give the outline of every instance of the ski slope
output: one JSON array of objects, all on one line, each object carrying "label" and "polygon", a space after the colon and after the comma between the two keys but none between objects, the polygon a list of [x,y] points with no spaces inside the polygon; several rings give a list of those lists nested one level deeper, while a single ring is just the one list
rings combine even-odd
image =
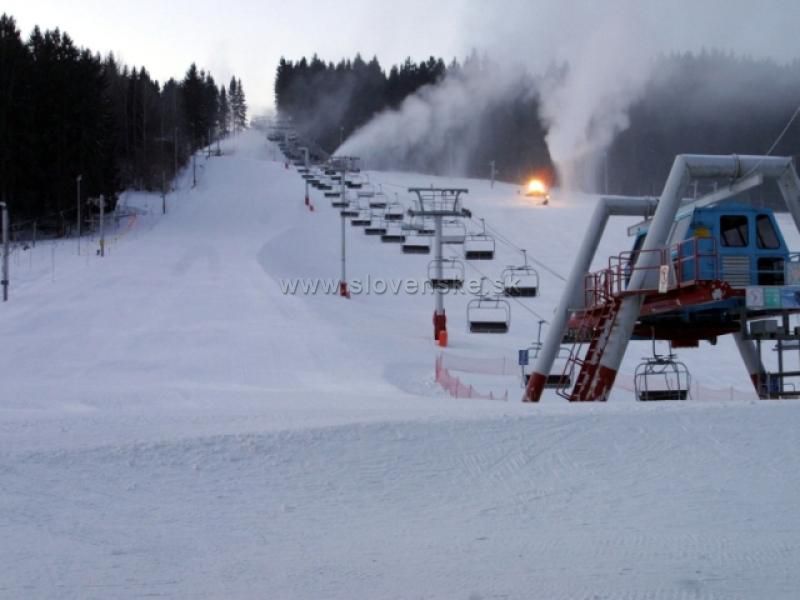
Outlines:
[{"label": "ski slope", "polygon": [[[800,520],[796,508],[800,499],[800,408],[795,402],[757,402],[731,342],[680,353],[701,385],[691,402],[641,405],[621,386],[606,405],[575,406],[548,392],[540,405],[522,405],[518,378],[458,373],[480,389],[509,392],[509,402],[450,398],[433,380],[434,363],[441,350],[432,343],[432,295],[363,293],[346,300],[330,295],[283,294],[282,283],[294,278],[339,280],[339,217],[320,193],[312,192],[313,212],[303,206],[303,182],[256,130],[228,142],[223,157],[199,160],[198,186],[192,190],[190,173],[168,197],[165,216],[158,195],[127,193],[121,201],[134,213],[113,230],[106,258],[95,257],[96,240],[48,242],[13,253],[11,300],[0,309],[0,598],[565,598],[794,598],[800,583]],[[592,198],[557,195],[549,207],[534,206],[511,185],[402,173],[370,173],[370,179],[407,204],[407,186],[450,185],[470,188],[463,204],[540,263],[541,297],[513,302],[509,335],[467,334],[464,295],[447,296],[449,355],[482,360],[516,359],[516,350],[535,339],[537,323],[552,314],[591,209]],[[408,256],[348,225],[348,279],[424,280],[429,256]],[[475,263],[466,276],[497,278],[504,267],[522,261],[512,245],[498,244],[496,260]],[[631,220],[613,221],[596,257],[597,267],[630,244],[624,232]],[[650,347],[632,343],[624,363],[622,383]],[[791,247],[800,249],[800,239],[786,225],[783,230]]]}]

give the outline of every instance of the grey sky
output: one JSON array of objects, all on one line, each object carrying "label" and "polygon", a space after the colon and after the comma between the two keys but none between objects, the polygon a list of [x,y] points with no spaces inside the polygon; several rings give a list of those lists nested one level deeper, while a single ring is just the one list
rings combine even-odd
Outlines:
[{"label": "grey sky", "polygon": [[760,57],[767,56],[783,61],[800,58],[800,36],[795,32],[800,19],[800,0],[704,0],[663,2],[659,0],[502,0],[497,2],[468,0],[405,0],[399,1],[367,0],[313,1],[307,0],[168,0],[75,0],[5,0],[2,10],[12,14],[26,37],[35,23],[45,28],[62,27],[81,45],[103,52],[114,51],[127,65],[145,65],[158,80],[181,76],[191,61],[211,71],[219,82],[228,80],[233,71],[242,78],[252,107],[261,108],[271,106],[274,69],[281,54],[293,59],[316,52],[328,61],[360,52],[369,59],[374,53],[385,67],[409,55],[417,60],[432,55],[449,58],[464,56],[472,47],[517,56],[530,65],[542,64],[554,57],[569,57],[571,43],[591,33],[597,21],[612,18],[625,25],[633,38],[648,39],[649,51],[716,47]]}]

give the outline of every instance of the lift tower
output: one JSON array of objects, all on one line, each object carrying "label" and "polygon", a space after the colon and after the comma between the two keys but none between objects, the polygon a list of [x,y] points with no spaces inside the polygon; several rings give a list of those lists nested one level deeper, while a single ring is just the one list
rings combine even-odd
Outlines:
[{"label": "lift tower", "polygon": [[[443,278],[443,268],[444,264],[443,251],[442,220],[447,217],[452,218],[470,217],[471,213],[461,206],[460,196],[469,192],[467,188],[431,188],[408,188],[409,193],[417,195],[417,208],[408,211],[410,216],[422,218],[433,218],[435,226],[435,239],[434,243],[435,251],[433,281],[441,282]],[[433,285],[435,293],[435,308],[433,317],[434,339],[439,342],[441,334],[446,332],[446,318],[444,306],[444,295],[448,288],[442,284]]]}]

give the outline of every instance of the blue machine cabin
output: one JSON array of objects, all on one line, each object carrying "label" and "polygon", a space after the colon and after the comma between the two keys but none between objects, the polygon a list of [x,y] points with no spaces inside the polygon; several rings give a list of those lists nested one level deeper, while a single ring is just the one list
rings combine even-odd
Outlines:
[{"label": "blue machine cabin", "polygon": [[[738,331],[742,328],[743,311],[747,313],[746,290],[754,286],[783,286],[787,285],[786,268],[792,257],[778,226],[773,210],[733,204],[696,208],[678,214],[659,262],[660,271],[648,272],[646,288],[656,291],[659,287],[659,276],[667,278],[665,290],[663,286],[659,293],[645,295],[639,320],[634,331],[634,338],[672,340],[675,346],[695,346],[701,338],[715,343],[717,336]],[[647,232],[647,224],[638,227],[632,250],[611,261],[610,269],[622,268],[624,275],[623,289],[629,280]],[[758,311],[763,314],[768,307]]]}]

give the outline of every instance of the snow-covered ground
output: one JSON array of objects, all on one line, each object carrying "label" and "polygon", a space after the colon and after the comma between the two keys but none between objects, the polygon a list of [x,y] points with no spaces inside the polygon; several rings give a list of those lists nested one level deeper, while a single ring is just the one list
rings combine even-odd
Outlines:
[{"label": "snow-covered ground", "polygon": [[[339,279],[339,218],[322,194],[313,193],[314,212],[303,206],[303,183],[294,169],[286,169],[259,133],[250,131],[229,143],[225,157],[203,160],[197,189],[182,181],[162,217],[160,196],[128,193],[122,201],[138,214],[119,223],[105,259],[95,256],[92,241],[43,243],[13,255],[11,300],[0,311],[0,598],[653,598],[794,598],[800,583],[800,458],[800,406],[792,402],[756,402],[731,342],[680,353],[701,385],[689,402],[654,406],[638,404],[623,386],[649,345],[631,345],[618,389],[605,405],[571,405],[551,393],[538,405],[521,405],[519,379],[458,372],[468,385],[509,394],[509,402],[450,398],[432,380],[439,349],[431,341],[431,295],[363,293],[345,301],[333,295],[283,295],[280,284],[292,278]],[[371,179],[407,203],[406,186],[453,185],[468,187],[465,206],[540,263],[542,297],[513,302],[511,332],[504,336],[469,335],[465,327],[466,296],[447,297],[451,357],[516,361],[516,350],[535,339],[538,320],[551,315],[591,208],[591,198],[558,197],[547,207],[534,206],[513,186],[399,173],[370,173]],[[408,256],[348,225],[348,274],[351,279],[424,280],[429,257]],[[467,277],[498,277],[503,268],[522,259],[510,244],[499,244],[497,260],[468,266]],[[597,266],[628,246],[626,220],[614,221],[598,253]],[[786,226],[791,247],[800,248],[800,237]]]}]

